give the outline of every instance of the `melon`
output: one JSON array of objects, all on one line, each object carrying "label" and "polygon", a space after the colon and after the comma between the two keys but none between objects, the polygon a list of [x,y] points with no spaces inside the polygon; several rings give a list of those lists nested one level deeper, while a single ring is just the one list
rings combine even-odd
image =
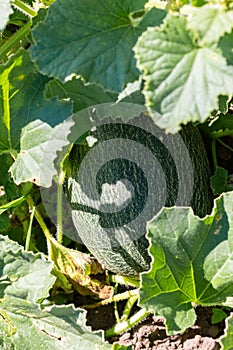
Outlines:
[{"label": "melon", "polygon": [[178,135],[167,135],[151,121],[149,117],[142,115],[126,123],[118,121],[106,122],[102,121],[89,136],[89,143],[75,144],[70,152],[65,183],[65,192],[72,211],[72,218],[78,235],[89,250],[105,268],[117,274],[134,276],[148,269],[150,264],[150,258],[147,251],[148,241],[145,236],[147,222],[153,218],[163,207],[180,206],[192,206],[194,213],[201,217],[211,212],[212,206],[212,194],[209,183],[210,169],[204,145],[198,129],[191,124],[186,125]]}]

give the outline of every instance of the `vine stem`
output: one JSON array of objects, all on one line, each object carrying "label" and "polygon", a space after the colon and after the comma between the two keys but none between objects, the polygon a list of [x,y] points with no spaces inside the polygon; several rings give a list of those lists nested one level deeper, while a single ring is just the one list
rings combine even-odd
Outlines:
[{"label": "vine stem", "polygon": [[106,338],[112,337],[114,336],[125,332],[136,325],[141,321],[151,314],[151,312],[149,312],[144,308],[142,309],[141,309],[127,320],[119,323],[117,324],[113,327],[107,330],[105,334]]},{"label": "vine stem", "polygon": [[217,162],[216,147],[216,139],[212,139],[211,145],[212,153],[212,157],[215,170],[218,165]]},{"label": "vine stem", "polygon": [[90,309],[98,307],[109,304],[110,303],[125,300],[130,298],[133,296],[139,296],[139,290],[137,289],[133,289],[135,290],[132,290],[117,294],[110,298],[106,299],[103,300],[97,303],[85,305],[81,308]]},{"label": "vine stem", "polygon": [[233,148],[226,144],[226,143],[219,139],[217,139],[220,144],[231,151],[232,152],[233,152]]},{"label": "vine stem", "polygon": [[30,247],[31,233],[32,229],[32,225],[35,213],[35,208],[36,208],[33,204],[32,211],[30,216],[30,220],[28,229],[26,238],[25,249],[27,251],[29,251]]},{"label": "vine stem", "polygon": [[[117,301],[114,301],[114,313],[117,323],[121,321],[118,310],[117,305]],[[118,294],[117,293],[118,284],[115,284],[114,289],[114,294]]]},{"label": "vine stem", "polygon": [[211,133],[210,132],[210,136],[214,139],[215,139],[226,136],[232,136],[232,130],[227,130],[229,129],[222,131],[218,131]]},{"label": "vine stem", "polygon": [[57,197],[57,241],[60,243],[62,243],[63,237],[63,210],[62,206],[63,198],[63,184],[65,176],[65,171],[61,170],[58,177]]},{"label": "vine stem", "polygon": [[31,17],[33,17],[37,16],[37,12],[35,10],[34,11],[32,7],[20,0],[12,0],[11,3],[14,6],[18,9],[20,10],[25,14]]},{"label": "vine stem", "polygon": [[139,280],[129,277],[125,276],[115,275],[109,274],[109,281],[115,283],[116,283],[127,286],[132,286],[138,288],[140,284]]},{"label": "vine stem", "polygon": [[135,303],[138,299],[138,296],[132,296],[132,297],[128,299],[123,312],[121,317],[121,321],[126,321],[128,319],[132,309]]},{"label": "vine stem", "polygon": [[[47,227],[46,223],[44,221],[43,217],[41,215],[39,210],[35,206],[34,214],[35,212],[35,217],[39,224],[45,236],[48,241],[49,242],[54,239],[49,230]],[[30,207],[33,208],[34,204],[34,202],[31,196],[29,194],[27,197],[27,201]]]}]

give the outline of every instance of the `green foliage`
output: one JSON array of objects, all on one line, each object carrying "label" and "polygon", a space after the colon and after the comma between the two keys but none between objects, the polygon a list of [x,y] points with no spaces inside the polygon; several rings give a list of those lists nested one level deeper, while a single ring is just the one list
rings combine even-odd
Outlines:
[{"label": "green foliage", "polygon": [[211,178],[211,186],[213,191],[215,195],[218,195],[224,192],[232,191],[233,189],[233,187],[228,184],[227,181],[228,177],[228,173],[224,168],[218,167],[217,167],[215,171],[215,173]]},{"label": "green foliage", "polygon": [[6,211],[7,210],[11,208],[17,207],[18,206],[25,201],[25,197],[21,197],[11,202],[9,202],[5,204],[0,206],[0,215]]},{"label": "green foliage", "polygon": [[[145,83],[144,93],[148,109],[156,124],[170,132],[174,133],[178,131],[181,125],[191,121],[195,121],[204,122],[209,116],[211,111],[218,108],[218,101],[217,97],[220,95],[232,95],[232,86],[233,66],[228,66],[225,58],[217,47],[215,26],[211,26],[208,32],[204,31],[209,25],[209,16],[205,17],[203,23],[203,9],[199,9],[194,12],[195,15],[189,21],[184,17],[167,16],[162,26],[158,27],[149,28],[142,34],[135,48],[135,51],[138,62],[138,68],[143,72],[143,76]],[[217,41],[222,34],[218,32]],[[229,26],[233,23],[229,17]],[[219,15],[214,12],[214,19]],[[202,26],[199,28],[197,24],[201,22]]]},{"label": "green foliage", "polygon": [[232,314],[226,319],[226,323],[225,334],[220,338],[221,340],[221,349],[224,350],[230,350],[232,349],[233,337],[233,316]]},{"label": "green foliage", "polygon": [[[35,43],[30,50],[31,55],[33,59],[37,64],[41,72],[54,77],[64,80],[72,74],[78,74],[83,76],[86,80],[102,84],[106,89],[120,91],[129,82],[136,80],[139,76],[139,72],[136,68],[136,64],[132,49],[141,33],[150,25],[159,25],[167,13],[162,10],[153,9],[141,18],[134,19],[131,15],[134,12],[142,10],[146,2],[145,0],[132,1],[126,0],[122,0],[115,2],[108,0],[101,2],[98,0],[81,1],[71,0],[57,0],[54,5],[51,7],[45,20],[36,27],[33,31],[33,36]],[[62,36],[59,36],[61,24],[65,21],[66,25],[63,27]],[[65,59],[69,53],[69,60]]]},{"label": "green foliage", "polygon": [[35,255],[24,251],[22,247],[15,242],[8,239],[8,237],[0,236],[0,269],[1,273],[0,292],[1,298],[10,297],[21,299],[26,302],[30,302],[35,303],[40,300],[48,297],[49,291],[53,284],[54,284],[55,278],[51,273],[53,266],[51,262],[48,262],[44,256],[40,254]]},{"label": "green foliage", "polygon": [[[70,142],[66,139],[70,131],[72,121],[63,125],[62,123],[53,128],[46,123],[39,120],[29,123],[26,127],[22,129],[21,142],[21,153],[19,153],[17,158],[12,166],[11,165],[10,171],[15,183],[18,184],[30,181],[40,186],[47,187],[51,186],[52,180],[56,173],[55,165],[54,162],[57,156],[57,151],[62,150],[62,147],[67,145]],[[45,167],[47,169],[46,174],[44,171]],[[56,147],[53,147],[55,143]]]},{"label": "green foliage", "polygon": [[227,314],[221,309],[217,308],[213,308],[212,311],[213,313],[211,319],[212,324],[215,324],[220,322],[226,318],[227,316]]},{"label": "green foliage", "polygon": [[8,21],[9,17],[9,15],[13,12],[10,5],[10,0],[2,0],[0,6],[0,14],[1,12],[0,19],[0,31],[4,29]]},{"label": "green foliage", "polygon": [[30,350],[35,347],[38,349],[59,350],[67,349],[76,350],[77,348],[81,350],[89,349],[104,350],[111,349],[109,344],[104,343],[102,331],[92,332],[89,327],[85,325],[86,319],[84,310],[76,309],[72,306],[55,306],[41,310],[39,306],[16,297],[7,296],[0,302],[0,312],[2,319],[0,326],[0,330],[2,335],[0,341],[2,345],[7,349],[23,349]]},{"label": "green foliage", "polygon": [[[133,347],[105,343],[103,331],[93,332],[86,324],[86,312],[69,304],[74,289],[80,291],[83,285],[100,298],[99,282],[112,289],[108,280],[94,276],[82,269],[83,260],[77,257],[83,254],[74,250],[81,246],[62,234],[65,220],[62,205],[62,188],[67,169],[67,152],[70,146],[68,141],[74,122],[80,135],[90,127],[90,119],[69,119],[72,113],[77,113],[88,107],[96,106],[96,114],[100,111],[106,117],[110,115],[105,103],[111,103],[114,120],[120,116],[127,122],[132,116],[127,109],[122,108],[118,101],[137,104],[140,112],[145,108],[155,124],[174,134],[190,121],[202,129],[213,167],[211,185],[215,196],[225,193],[217,199],[211,215],[201,219],[194,215],[190,208],[163,209],[148,225],[149,250],[152,260],[151,269],[141,274],[140,305],[144,307],[138,313],[114,326],[106,334],[120,333],[141,320],[151,311],[165,317],[169,333],[183,332],[196,321],[195,305],[233,307],[232,252],[233,199],[232,186],[228,183],[232,173],[233,95],[233,0],[171,0],[167,1],[153,0],[104,0],[0,0],[0,294],[0,348],[8,350],[55,349],[120,349],[129,350]],[[53,225],[41,202],[40,187],[48,187],[53,183],[57,184],[57,193],[52,194],[56,199],[57,222]],[[226,318],[225,334],[219,339],[223,350],[233,349],[233,319],[232,314]],[[218,145],[228,148],[229,159],[225,168],[218,167]],[[227,316],[221,309],[213,308],[212,324],[220,321]],[[129,297],[137,300],[138,289]],[[47,305],[60,300],[61,305]],[[56,249],[56,255],[51,245],[52,238]],[[77,141],[84,143],[85,135]],[[33,251],[28,252],[19,243]],[[120,275],[121,281],[128,282]]]},{"label": "green foliage", "polygon": [[91,84],[85,85],[84,81],[73,76],[72,80],[63,83],[58,80],[52,80],[47,84],[45,93],[47,98],[56,97],[60,100],[71,99],[73,106],[73,112],[75,113],[90,106],[93,106],[102,103],[108,103],[113,102],[117,100],[117,94],[104,90],[104,88],[99,85],[95,84]]},{"label": "green foliage", "polygon": [[45,86],[49,80],[48,78],[38,73],[33,63],[31,62],[30,57],[27,51],[20,50],[4,65],[0,65],[0,114],[2,117],[0,120],[0,150],[10,150],[13,148],[18,148],[22,129],[25,126],[31,121],[39,119],[54,126],[66,119],[71,113],[71,104],[63,101],[61,102],[54,98],[49,100],[44,97],[44,92]]},{"label": "green foliage", "polygon": [[64,349],[68,347],[71,349],[107,349],[111,347],[103,343],[103,332],[91,332],[90,328],[86,326],[86,320],[85,311],[76,309],[72,306],[55,306],[48,308],[41,309],[35,302],[42,300],[48,296],[48,292],[55,281],[55,277],[51,274],[53,266],[52,262],[48,262],[44,256],[40,254],[35,255],[24,251],[18,244],[10,240],[6,237],[0,236],[0,269],[1,273],[0,280],[0,293],[1,297],[0,306],[0,313],[1,317],[0,328],[0,344],[7,349],[19,349],[24,348],[30,350],[34,347],[48,349]]},{"label": "green foliage", "polygon": [[182,332],[188,327],[194,324],[196,317],[193,305],[225,305],[232,306],[232,301],[227,299],[232,295],[233,289],[232,272],[233,268],[232,257],[232,239],[231,235],[233,222],[232,199],[232,193],[228,193],[217,199],[212,214],[203,219],[197,218],[189,208],[179,208],[163,209],[148,225],[148,237],[151,244],[149,250],[152,260],[151,269],[141,275],[140,305],[150,311],[165,317],[167,328],[170,334]]}]

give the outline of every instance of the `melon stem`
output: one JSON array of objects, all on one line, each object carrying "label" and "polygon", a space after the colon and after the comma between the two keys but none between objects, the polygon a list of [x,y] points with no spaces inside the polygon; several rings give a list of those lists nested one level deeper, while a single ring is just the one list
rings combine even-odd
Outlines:
[{"label": "melon stem", "polygon": [[117,324],[113,327],[107,330],[105,334],[106,338],[112,337],[119,334],[123,333],[135,326],[144,319],[151,313],[144,308],[142,309],[141,309],[127,320]]}]

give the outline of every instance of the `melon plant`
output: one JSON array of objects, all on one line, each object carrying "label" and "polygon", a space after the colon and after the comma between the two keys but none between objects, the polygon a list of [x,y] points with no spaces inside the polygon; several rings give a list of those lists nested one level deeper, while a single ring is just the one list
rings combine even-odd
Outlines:
[{"label": "melon plant", "polygon": [[[125,0],[0,0],[0,259],[0,291],[0,347],[4,349],[40,348],[59,349],[125,349],[120,345],[113,345],[105,339],[122,333],[152,313],[164,317],[168,334],[182,333],[196,322],[196,306],[222,308],[227,317],[225,329],[216,341],[223,350],[231,349],[232,341],[233,282],[232,277],[232,201],[233,107],[232,103],[233,83],[233,0],[197,0],[193,1]],[[106,331],[93,332],[86,324],[86,310],[123,299],[127,301],[121,316],[115,307],[116,325]],[[135,288],[117,294],[118,283]],[[80,306],[80,294],[88,300],[88,305]],[[140,310],[132,316],[132,306],[136,301]]]}]

